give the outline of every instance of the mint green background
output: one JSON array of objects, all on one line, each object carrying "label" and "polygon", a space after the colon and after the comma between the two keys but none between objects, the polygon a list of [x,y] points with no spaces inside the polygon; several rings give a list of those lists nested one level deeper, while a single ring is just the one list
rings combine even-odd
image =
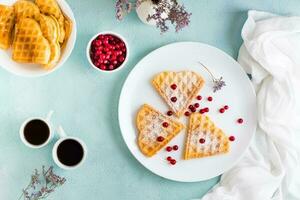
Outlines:
[{"label": "mint green background", "polygon": [[[243,24],[247,16],[247,10],[252,9],[264,10],[282,14],[300,14],[300,0],[189,0],[184,4],[193,13],[191,27],[177,34],[172,31],[164,35],[160,35],[158,31],[152,27],[144,25],[140,22],[135,13],[130,14],[123,22],[116,21],[114,17],[114,0],[68,0],[77,21],[78,32],[76,46],[70,58],[62,68],[50,75],[40,78],[32,79],[17,77],[0,68],[0,199],[7,200],[17,199],[22,188],[28,183],[32,169],[54,164],[51,158],[51,149],[55,140],[44,148],[37,150],[30,149],[24,146],[19,139],[18,130],[20,125],[25,118],[33,116],[44,116],[49,110],[54,109],[53,123],[57,125],[62,124],[68,134],[82,138],[86,142],[89,151],[87,160],[83,166],[73,171],[64,171],[55,167],[58,174],[67,177],[67,183],[49,198],[57,200],[71,200],[122,199],[126,200],[153,199],[189,199],[203,196],[210,188],[218,182],[218,178],[196,183],[181,183],[167,180],[153,174],[138,163],[128,150],[121,136],[118,124],[117,111],[118,99],[123,82],[130,71],[139,60],[153,50],[163,45],[178,41],[198,41],[210,44],[219,48],[236,58],[242,41],[240,33]],[[85,56],[86,44],[92,35],[105,30],[111,30],[122,34],[129,42],[131,53],[127,66],[119,72],[106,75],[100,74],[89,66]]]}]

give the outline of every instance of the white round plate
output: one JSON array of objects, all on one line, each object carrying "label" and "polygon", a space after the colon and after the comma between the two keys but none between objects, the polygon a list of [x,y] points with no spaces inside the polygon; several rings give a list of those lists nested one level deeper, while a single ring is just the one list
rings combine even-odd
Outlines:
[{"label": "white round plate", "polygon": [[[164,46],[152,52],[141,60],[130,73],[124,85],[120,96],[119,105],[119,118],[120,128],[124,139],[129,149],[139,162],[154,173],[165,178],[177,181],[188,182],[192,182],[204,180],[220,175],[232,167],[242,156],[248,147],[256,129],[256,98],[254,90],[246,74],[239,64],[229,56],[220,50],[211,46],[205,44],[193,42],[181,42]],[[179,145],[179,151],[167,152],[163,149],[151,158],[145,157],[138,148],[137,141],[137,131],[135,123],[136,115],[139,108],[145,103],[149,104],[164,113],[168,112],[168,107],[164,101],[152,86],[151,81],[155,74],[168,71],[192,70],[202,75],[205,79],[206,83],[200,94],[203,98],[200,102],[201,107],[209,107],[210,111],[207,113],[216,124],[220,128],[229,136],[234,135],[236,140],[230,144],[231,146],[230,152],[226,154],[197,159],[187,160],[182,159],[186,134],[186,130],[184,130],[175,137],[168,145]],[[226,86],[216,93],[213,93],[211,80],[208,73],[197,63],[199,61],[209,67],[209,68],[216,77],[222,76],[226,83]],[[166,156],[171,156],[177,160],[177,164],[173,166],[166,161]],[[223,115],[217,110],[227,104],[230,108]],[[241,117],[245,120],[243,124],[238,124],[237,119]],[[180,120],[187,125],[187,120],[184,115]],[[205,99],[209,96],[213,96],[213,101],[209,102]]]},{"label": "white round plate", "polygon": [[[70,18],[73,23],[72,32],[70,36],[66,46],[62,53],[60,60],[54,68],[50,70],[46,70],[42,69],[39,65],[33,64],[28,64],[18,63],[12,60],[11,56],[12,54],[11,48],[8,50],[4,50],[0,49],[0,66],[1,66],[8,71],[16,75],[22,76],[25,77],[37,77],[49,74],[60,68],[63,65],[70,55],[73,49],[75,44],[77,31],[75,18],[71,9],[65,0],[57,0],[58,3],[60,7],[64,14]],[[4,0],[0,3],[6,5],[12,5],[17,1],[15,0]]]}]

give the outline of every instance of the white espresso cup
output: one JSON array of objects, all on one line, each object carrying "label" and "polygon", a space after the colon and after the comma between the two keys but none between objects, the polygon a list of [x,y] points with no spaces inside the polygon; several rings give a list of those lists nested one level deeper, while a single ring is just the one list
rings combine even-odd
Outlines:
[{"label": "white espresso cup", "polygon": [[60,139],[56,142],[52,150],[52,155],[53,159],[57,166],[58,166],[63,169],[67,170],[74,169],[78,167],[85,161],[87,154],[87,148],[85,143],[80,139],[76,137],[67,136],[62,127],[60,125],[57,130],[58,134],[60,135]]},{"label": "white espresso cup", "polygon": [[43,147],[48,144],[51,139],[53,135],[52,127],[51,124],[50,120],[52,116],[53,112],[54,111],[50,111],[45,118],[39,117],[32,117],[25,120],[22,124],[20,128],[19,133],[21,140],[25,145],[31,148],[39,148]]}]

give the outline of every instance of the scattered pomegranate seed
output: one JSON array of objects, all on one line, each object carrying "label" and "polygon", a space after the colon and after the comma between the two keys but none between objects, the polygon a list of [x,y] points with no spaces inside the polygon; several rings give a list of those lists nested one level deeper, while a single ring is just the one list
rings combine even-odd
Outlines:
[{"label": "scattered pomegranate seed", "polygon": [[166,151],[171,152],[172,151],[172,147],[171,146],[167,146],[166,149]]},{"label": "scattered pomegranate seed", "polygon": [[174,145],[173,148],[174,151],[177,151],[179,147],[177,146],[179,145]]},{"label": "scattered pomegranate seed", "polygon": [[162,124],[164,128],[166,128],[170,125],[166,122],[163,122]]},{"label": "scattered pomegranate seed", "polygon": [[230,136],[229,139],[231,141],[235,141],[235,137],[234,136]]},{"label": "scattered pomegranate seed", "polygon": [[176,90],[177,86],[176,84],[172,84],[171,87],[171,89]]},{"label": "scattered pomegranate seed", "polygon": [[192,107],[191,112],[196,112],[196,108],[194,107]]},{"label": "scattered pomegranate seed", "polygon": [[205,112],[205,110],[204,109],[200,109],[199,113],[200,112],[202,114],[206,113]]},{"label": "scattered pomegranate seed", "polygon": [[198,108],[200,106],[199,103],[195,103],[194,106],[196,108]]},{"label": "scattered pomegranate seed", "polygon": [[169,162],[173,165],[177,164],[176,163],[176,160],[174,159],[173,159]]},{"label": "scattered pomegranate seed", "polygon": [[171,161],[172,159],[171,155],[170,157],[169,155],[167,158],[168,161]]},{"label": "scattered pomegranate seed", "polygon": [[164,141],[165,138],[161,136],[158,136],[157,139],[158,142],[160,142]]},{"label": "scattered pomegranate seed", "polygon": [[168,111],[167,114],[168,116],[172,116],[173,114],[173,112],[172,111]]},{"label": "scattered pomegranate seed", "polygon": [[205,112],[209,112],[209,108],[207,107],[205,107],[204,110]]},{"label": "scattered pomegranate seed", "polygon": [[190,111],[194,106],[193,105],[189,105],[188,109],[189,107]]},{"label": "scattered pomegranate seed", "polygon": [[188,116],[186,117],[190,116],[190,114],[187,110],[184,114],[186,115],[184,116]]},{"label": "scattered pomegranate seed", "polygon": [[171,101],[174,102],[176,102],[177,101],[177,97],[171,97]]},{"label": "scattered pomegranate seed", "polygon": [[241,118],[240,118],[236,121],[240,124],[244,123],[243,122],[243,119]]},{"label": "scattered pomegranate seed", "polygon": [[224,107],[225,110],[229,109],[229,107],[230,106],[226,105]]},{"label": "scattered pomegranate seed", "polygon": [[207,99],[208,101],[212,101],[213,99],[210,95]]},{"label": "scattered pomegranate seed", "polygon": [[197,98],[197,100],[201,100],[202,98],[203,97],[199,95],[195,98]]},{"label": "scattered pomegranate seed", "polygon": [[220,114],[221,113],[224,113],[226,111],[224,110],[226,109],[223,108],[219,109]]},{"label": "scattered pomegranate seed", "polygon": [[198,141],[202,144],[205,143],[205,139],[203,138],[202,138]]}]

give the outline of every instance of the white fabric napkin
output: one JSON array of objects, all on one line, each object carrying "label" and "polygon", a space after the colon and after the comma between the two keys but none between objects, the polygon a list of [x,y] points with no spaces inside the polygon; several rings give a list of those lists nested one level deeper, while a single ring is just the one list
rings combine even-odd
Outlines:
[{"label": "white fabric napkin", "polygon": [[240,49],[238,61],[245,69],[246,72],[252,75],[252,81],[257,94],[258,118],[258,128],[254,140],[247,153],[237,165],[227,172],[222,175],[220,183],[213,188],[209,193],[204,196],[202,200],[294,200],[300,200],[300,169],[299,165],[300,145],[300,45],[300,17],[284,17],[264,12],[254,11],[249,11],[247,20],[242,30],[242,36],[244,43]]}]

